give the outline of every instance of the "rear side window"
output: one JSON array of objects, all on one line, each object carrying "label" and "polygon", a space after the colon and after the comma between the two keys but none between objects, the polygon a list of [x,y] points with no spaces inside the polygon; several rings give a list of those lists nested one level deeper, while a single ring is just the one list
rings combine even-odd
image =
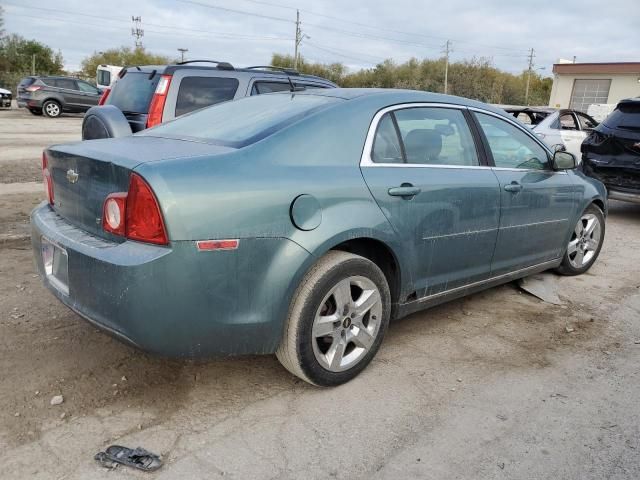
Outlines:
[{"label": "rear side window", "polygon": [[97,76],[97,80],[98,84],[103,85],[110,85],[111,81],[111,72],[106,70],[98,70]]},{"label": "rear side window", "polygon": [[95,87],[87,83],[83,82],[77,82],[80,90],[86,93],[98,94],[99,90]]},{"label": "rear side window", "polygon": [[148,113],[150,103],[160,77],[158,73],[152,76],[150,72],[128,72],[122,78],[118,79],[114,85],[110,94],[107,98],[106,103],[116,106],[125,113]]},{"label": "rear side window", "polygon": [[269,93],[285,91],[288,91],[292,88],[288,82],[275,82],[263,81],[259,81],[254,83],[252,88],[251,95],[255,95]]},{"label": "rear side window", "polygon": [[310,95],[282,94],[250,96],[231,102],[222,103],[213,107],[201,110],[142,132],[137,135],[190,139],[237,148],[256,142],[295,122],[343,100],[334,97]]},{"label": "rear side window", "polygon": [[55,80],[55,84],[54,86],[59,88],[71,90],[78,90],[78,88],[75,81],[70,79],[57,79]]},{"label": "rear side window", "polygon": [[175,115],[179,116],[201,108],[233,99],[237,90],[239,84],[238,80],[234,78],[216,77],[194,77],[184,77],[180,83],[176,102]]},{"label": "rear side window", "polygon": [[619,104],[616,108],[603,122],[608,128],[616,128],[630,130],[640,130],[640,102]]},{"label": "rear side window", "polygon": [[377,128],[371,156],[372,161],[376,163],[404,163],[404,157],[401,144],[398,136],[393,117],[391,113],[387,113],[382,118]]},{"label": "rear side window", "polygon": [[24,88],[28,87],[29,86],[35,82],[35,78],[31,77],[26,77],[21,80],[18,86]]}]

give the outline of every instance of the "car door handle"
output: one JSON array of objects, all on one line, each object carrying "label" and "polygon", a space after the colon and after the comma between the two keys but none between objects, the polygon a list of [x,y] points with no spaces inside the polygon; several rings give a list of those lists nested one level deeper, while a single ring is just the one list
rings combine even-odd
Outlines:
[{"label": "car door handle", "polygon": [[516,182],[512,182],[511,184],[508,184],[504,186],[504,190],[509,192],[516,193],[520,192],[523,188],[524,187],[520,184]]},{"label": "car door handle", "polygon": [[402,186],[389,188],[387,193],[391,196],[412,197],[420,193],[421,189],[410,184],[403,184]]}]

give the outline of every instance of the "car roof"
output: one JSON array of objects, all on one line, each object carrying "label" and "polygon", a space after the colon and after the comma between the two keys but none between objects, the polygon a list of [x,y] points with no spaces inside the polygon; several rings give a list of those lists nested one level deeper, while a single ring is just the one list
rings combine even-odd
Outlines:
[{"label": "car roof", "polygon": [[[386,104],[391,105],[405,103],[440,103],[479,108],[485,110],[505,116],[505,112],[491,105],[478,101],[462,97],[424,91],[401,89],[369,88],[335,88],[331,89],[315,89],[298,92],[295,94],[322,96],[340,98],[346,100],[360,100],[368,98],[375,98],[379,100],[381,104]],[[275,94],[290,94],[290,92],[283,92]]]},{"label": "car roof", "polygon": [[172,73],[178,70],[208,70],[230,72],[236,72],[277,76],[289,76],[293,80],[297,79],[316,80],[335,85],[328,79],[318,76],[300,73],[292,69],[288,69],[276,67],[244,68],[236,68],[225,62],[221,62],[217,65],[204,63],[178,64],[156,65],[124,66],[127,71],[138,71],[148,73],[155,71],[163,73]]},{"label": "car roof", "polygon": [[547,114],[556,112],[558,110],[552,107],[542,107],[520,106],[501,106],[502,109],[508,112],[522,112],[543,113],[547,113]]}]

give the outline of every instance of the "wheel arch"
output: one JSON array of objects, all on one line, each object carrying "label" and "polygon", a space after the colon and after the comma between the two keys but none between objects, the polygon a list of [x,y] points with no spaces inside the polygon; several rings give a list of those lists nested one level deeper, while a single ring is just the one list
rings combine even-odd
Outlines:
[{"label": "wheel arch", "polygon": [[368,259],[378,266],[382,271],[388,283],[391,295],[392,307],[391,315],[394,319],[397,310],[397,306],[401,301],[402,296],[403,276],[404,271],[401,262],[393,248],[386,242],[380,239],[369,236],[361,236],[353,238],[340,239],[333,244],[329,246],[320,254],[316,256],[320,258],[328,252],[334,250],[344,251],[358,255]]}]

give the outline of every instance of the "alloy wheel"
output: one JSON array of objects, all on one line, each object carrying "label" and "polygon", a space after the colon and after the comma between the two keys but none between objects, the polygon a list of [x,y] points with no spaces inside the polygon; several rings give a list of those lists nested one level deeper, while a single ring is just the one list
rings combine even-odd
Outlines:
[{"label": "alloy wheel", "polygon": [[46,105],[45,108],[47,115],[51,117],[55,117],[59,115],[60,113],[60,107],[55,103],[51,102]]},{"label": "alloy wheel", "polygon": [[312,326],[312,334],[313,350],[316,360],[326,369],[333,372],[340,372],[350,369],[361,361],[373,346],[379,332],[382,318],[382,301],[380,292],[375,284],[367,278],[360,276],[352,276],[342,280],[330,290],[319,307]]},{"label": "alloy wheel", "polygon": [[581,269],[591,261],[596,253],[600,244],[602,235],[602,231],[599,218],[595,215],[591,213],[584,213],[576,225],[567,249],[568,258],[571,266],[577,269]]}]

